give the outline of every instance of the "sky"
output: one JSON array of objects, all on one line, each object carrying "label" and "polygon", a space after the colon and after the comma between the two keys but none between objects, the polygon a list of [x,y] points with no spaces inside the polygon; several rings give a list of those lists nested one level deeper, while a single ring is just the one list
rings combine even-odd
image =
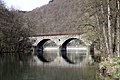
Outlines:
[{"label": "sky", "polygon": [[8,8],[12,7],[11,6],[16,9],[18,9],[24,11],[30,11],[36,8],[36,7],[40,7],[44,5],[49,3],[50,0],[3,0]]}]

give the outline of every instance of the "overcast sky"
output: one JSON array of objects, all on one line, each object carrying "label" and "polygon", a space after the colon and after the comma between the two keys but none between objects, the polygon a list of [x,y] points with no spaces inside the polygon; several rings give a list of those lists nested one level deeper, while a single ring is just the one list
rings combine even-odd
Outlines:
[{"label": "overcast sky", "polygon": [[46,4],[49,4],[47,3],[51,0],[3,0],[6,4],[8,7],[12,7],[11,6],[17,9],[25,11],[30,11],[35,8],[38,7],[40,7]]}]

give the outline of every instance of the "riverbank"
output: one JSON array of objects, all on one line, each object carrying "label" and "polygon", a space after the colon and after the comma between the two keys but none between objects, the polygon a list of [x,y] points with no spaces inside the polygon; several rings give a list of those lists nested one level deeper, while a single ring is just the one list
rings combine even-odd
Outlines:
[{"label": "riverbank", "polygon": [[120,57],[111,58],[109,57],[99,63],[99,66],[98,75],[101,79],[102,80],[120,80]]},{"label": "riverbank", "polygon": [[9,51],[0,51],[0,55],[4,55],[8,54],[12,55],[19,54],[32,54],[32,52],[33,52],[31,48],[29,49],[28,49],[20,51],[14,51],[16,50],[11,51],[7,50]]}]

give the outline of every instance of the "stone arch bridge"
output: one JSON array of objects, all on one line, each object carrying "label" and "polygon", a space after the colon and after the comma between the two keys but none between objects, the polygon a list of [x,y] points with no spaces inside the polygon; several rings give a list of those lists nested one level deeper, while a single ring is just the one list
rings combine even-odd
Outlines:
[{"label": "stone arch bridge", "polygon": [[[35,55],[34,58],[36,60],[37,64],[43,64],[43,63],[47,65],[49,64],[50,65],[71,65],[69,64],[74,65],[72,64],[76,65],[83,64],[91,61],[94,55],[93,47],[91,47],[91,42],[87,41],[84,34],[80,35],[76,33],[66,33],[62,34],[49,34],[35,35],[34,37],[30,37],[31,39],[34,43],[33,44],[34,49],[33,54]],[[85,57],[80,57],[83,56]],[[79,59],[78,57],[79,55]]]}]

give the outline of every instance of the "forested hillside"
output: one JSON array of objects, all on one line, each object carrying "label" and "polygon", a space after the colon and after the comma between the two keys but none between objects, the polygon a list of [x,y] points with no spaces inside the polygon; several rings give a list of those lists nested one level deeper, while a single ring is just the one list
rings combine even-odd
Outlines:
[{"label": "forested hillside", "polygon": [[[37,8],[29,12],[27,12],[26,11],[25,16],[28,18],[34,23],[35,33],[35,34],[39,34],[38,35],[42,33],[64,33],[68,32],[66,33],[73,32],[78,32],[82,33],[84,28],[84,24],[87,23],[95,24],[95,20],[92,19],[95,18],[91,16],[94,11],[93,10],[90,5],[90,8],[89,6],[92,2],[90,4],[90,0],[53,0],[53,2],[51,2],[48,4],[40,8]],[[92,13],[91,11],[92,9]],[[88,13],[89,11],[89,15]]]}]

